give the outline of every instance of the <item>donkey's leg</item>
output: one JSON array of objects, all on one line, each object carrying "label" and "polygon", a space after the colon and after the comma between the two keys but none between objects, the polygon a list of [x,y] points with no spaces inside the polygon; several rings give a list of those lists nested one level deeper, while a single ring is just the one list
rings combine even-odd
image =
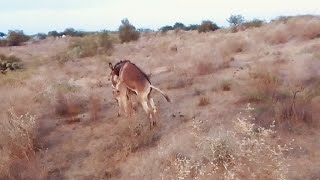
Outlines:
[{"label": "donkey's leg", "polygon": [[142,95],[144,96],[140,96],[140,102],[143,108],[149,117],[149,121],[150,129],[152,128],[152,123],[153,125],[152,120],[152,114],[149,107],[148,103],[148,99],[146,95]]},{"label": "donkey's leg", "polygon": [[154,126],[155,124],[156,126],[156,111],[157,113],[156,107],[154,103],[153,97],[152,99],[149,95],[149,103],[152,109],[152,110],[151,114],[152,112],[154,116],[152,117],[154,118],[152,122]]},{"label": "donkey's leg", "polygon": [[119,94],[120,93],[116,91],[118,90],[113,89],[113,94],[115,98],[116,102],[118,105],[118,115],[116,116],[120,117],[121,113],[122,105],[121,99]]},{"label": "donkey's leg", "polygon": [[127,92],[126,93],[127,89],[126,86],[124,84],[120,84],[119,87],[119,97],[124,111],[127,117],[128,115],[128,103],[127,105],[128,101]]}]

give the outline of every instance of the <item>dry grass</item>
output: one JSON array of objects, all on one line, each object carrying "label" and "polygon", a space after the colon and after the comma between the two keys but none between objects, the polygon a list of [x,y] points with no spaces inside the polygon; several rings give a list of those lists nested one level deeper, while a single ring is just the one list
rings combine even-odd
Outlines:
[{"label": "dry grass", "polygon": [[199,99],[198,106],[206,106],[210,104],[210,101],[208,97],[200,97]]},{"label": "dry grass", "polygon": [[252,79],[247,88],[243,91],[246,100],[250,102],[263,102],[272,101],[276,96],[280,96],[280,92],[279,88],[281,84],[281,82],[276,72],[270,70],[264,67],[260,66],[259,65],[256,69],[250,72],[250,75]]},{"label": "dry grass", "polygon": [[[314,32],[298,32],[304,27],[317,29],[315,21],[302,18],[306,21],[299,20],[295,23],[289,19],[284,22],[273,23],[235,33],[223,29],[210,33],[199,33],[195,31],[183,32],[153,33],[143,34],[138,41],[120,44],[117,33],[104,37],[118,43],[112,49],[112,53],[106,53],[101,46],[110,47],[108,43],[101,45],[98,36],[89,37],[95,39],[98,48],[91,57],[81,58],[68,48],[71,38],[57,39],[48,38],[38,43],[10,49],[6,47],[0,48],[0,54],[15,54],[26,65],[25,69],[0,76],[0,115],[3,121],[0,122],[0,162],[1,166],[0,179],[263,179],[311,179],[318,176],[319,158],[317,139],[319,124],[318,120],[320,107],[318,41]],[[127,118],[116,116],[117,109],[107,77],[110,72],[106,62],[114,62],[121,59],[130,59],[144,70],[153,73],[152,83],[160,87],[168,87],[166,91],[176,102],[171,105],[166,103],[158,92],[153,94],[158,111],[156,115],[158,126],[150,131],[147,117],[140,105],[135,114]],[[22,135],[18,123],[30,124],[30,139]],[[300,24],[297,30],[288,31],[288,36],[280,33],[278,38],[275,30],[287,31],[294,24]],[[51,56],[67,49],[61,56],[62,65],[57,64]],[[294,138],[294,150],[287,152],[287,145]],[[251,102],[255,108],[248,107],[243,111],[243,102]],[[28,112],[36,115],[35,125],[28,121],[31,117]],[[301,85],[304,90],[293,95],[299,88],[294,85]],[[14,116],[6,111],[14,106]],[[95,49],[90,39],[87,48]],[[209,91],[213,84],[217,92]],[[265,38],[273,32],[275,37]],[[279,42],[290,42],[275,46]],[[72,49],[79,49],[81,43]]]},{"label": "dry grass", "polygon": [[[289,149],[287,145],[275,144],[271,143],[275,132],[271,129],[267,129],[255,126],[243,115],[238,118],[234,122],[234,126],[232,130],[226,131],[222,129],[213,131],[207,134],[202,131],[204,125],[202,121],[193,120],[192,125],[193,128],[191,132],[192,136],[188,138],[196,141],[194,149],[197,153],[193,155],[191,155],[181,152],[167,158],[165,162],[169,167],[165,168],[163,173],[161,174],[163,179],[244,179],[260,179],[264,180],[271,179],[287,179],[288,170],[287,159],[285,154]],[[252,111],[252,107],[248,106],[248,111]]]},{"label": "dry grass", "polygon": [[320,18],[318,17],[301,17],[297,18],[291,18],[284,22],[280,21],[266,27],[265,36],[265,41],[269,43],[274,44],[285,43],[293,39],[297,39],[308,40],[316,38],[319,36],[320,28]]},{"label": "dry grass", "polygon": [[101,110],[101,102],[100,97],[96,95],[92,95],[91,97],[90,95],[89,106],[89,113],[92,120],[95,120],[99,118],[99,113]]},{"label": "dry grass", "polygon": [[215,69],[212,62],[201,62],[197,64],[197,69],[198,75],[207,75],[212,73],[216,70]]},{"label": "dry grass", "polygon": [[192,85],[193,83],[193,78],[180,78],[180,79],[173,82],[171,82],[167,85],[167,89],[179,89],[188,87]]},{"label": "dry grass", "polygon": [[45,175],[45,169],[42,167],[37,159],[36,154],[37,149],[34,145],[37,132],[37,125],[36,118],[28,113],[20,116],[16,115],[13,109],[10,109],[7,114],[7,116],[2,117],[2,121],[0,123],[0,155],[1,159],[0,164],[0,178],[9,179],[23,179],[30,178],[38,180],[39,179],[44,179]]}]

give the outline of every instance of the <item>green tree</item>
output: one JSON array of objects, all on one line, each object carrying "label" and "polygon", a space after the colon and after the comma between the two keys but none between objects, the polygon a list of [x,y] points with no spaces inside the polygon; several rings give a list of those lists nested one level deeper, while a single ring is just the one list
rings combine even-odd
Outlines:
[{"label": "green tree", "polygon": [[230,26],[238,26],[244,22],[245,20],[243,16],[241,15],[232,15],[226,20],[229,22]]},{"label": "green tree", "polygon": [[128,19],[124,19],[120,22],[122,23],[119,28],[119,37],[122,43],[127,42],[134,41],[139,39],[140,33],[136,30],[135,26],[131,25]]}]

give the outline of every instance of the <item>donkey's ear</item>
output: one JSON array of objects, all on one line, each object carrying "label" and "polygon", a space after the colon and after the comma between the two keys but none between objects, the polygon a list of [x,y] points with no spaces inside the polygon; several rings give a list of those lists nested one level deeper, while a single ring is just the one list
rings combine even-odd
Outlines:
[{"label": "donkey's ear", "polygon": [[111,62],[109,62],[109,66],[112,71],[114,68]]}]

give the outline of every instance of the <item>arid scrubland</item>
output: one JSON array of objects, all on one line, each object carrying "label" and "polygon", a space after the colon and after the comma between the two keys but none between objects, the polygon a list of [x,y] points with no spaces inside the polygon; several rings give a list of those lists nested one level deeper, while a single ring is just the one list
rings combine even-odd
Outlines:
[{"label": "arid scrubland", "polygon": [[[195,31],[176,31],[141,33],[138,40],[125,43],[121,43],[116,34],[87,35],[83,37],[49,38],[35,42],[27,42],[24,46],[0,47],[0,55],[19,58],[20,68],[0,74],[0,118],[0,179],[208,179],[320,179],[320,157],[319,123],[320,111],[320,18],[312,16],[301,16],[280,19],[272,22],[253,26],[247,25],[238,29],[220,29],[213,32],[199,33]],[[147,117],[138,103],[135,112],[130,118],[117,117],[117,108],[108,77],[110,73],[108,62],[114,63],[127,58],[135,63],[151,76],[151,82],[166,91],[172,100],[171,104],[167,103],[159,93],[153,93],[158,110],[158,126],[150,132]]]}]

